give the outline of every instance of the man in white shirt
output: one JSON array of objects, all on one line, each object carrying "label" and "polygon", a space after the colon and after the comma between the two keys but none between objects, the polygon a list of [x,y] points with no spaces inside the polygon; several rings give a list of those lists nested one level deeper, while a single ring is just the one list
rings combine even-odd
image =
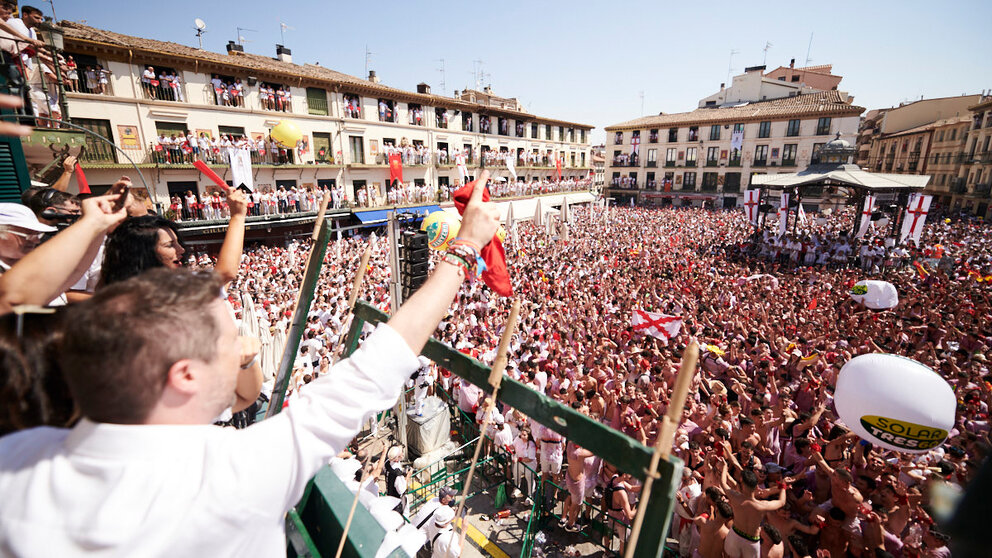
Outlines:
[{"label": "man in white shirt", "polygon": [[[160,268],[101,289],[91,300],[70,306],[66,318],[75,326],[67,330],[61,351],[62,369],[83,418],[73,429],[35,428],[0,437],[0,554],[22,556],[74,556],[88,553],[125,556],[276,556],[285,554],[284,516],[299,501],[310,478],[353,438],[367,412],[390,408],[401,393],[404,382],[419,364],[416,358],[465,280],[458,266],[440,264],[421,288],[348,359],[338,362],[330,373],[310,383],[293,404],[280,414],[243,430],[216,428],[209,423],[233,402],[239,370],[255,358],[243,353],[237,330],[221,296],[221,280],[215,276]],[[483,247],[499,227],[499,213],[494,204],[481,202],[482,188],[476,188],[463,219],[460,237]]]},{"label": "man in white shirt", "polygon": [[457,491],[450,487],[442,487],[439,491],[437,496],[424,503],[411,520],[411,523],[419,529],[424,530],[426,534],[433,525],[433,519],[436,513],[443,508],[451,505],[457,495]]},{"label": "man in white shirt", "polygon": [[455,558],[461,556],[459,541],[459,535],[453,528],[452,523],[455,513],[450,507],[446,507],[439,510],[435,514],[435,522],[436,531],[429,536],[428,540],[431,547],[431,554],[432,558]]}]

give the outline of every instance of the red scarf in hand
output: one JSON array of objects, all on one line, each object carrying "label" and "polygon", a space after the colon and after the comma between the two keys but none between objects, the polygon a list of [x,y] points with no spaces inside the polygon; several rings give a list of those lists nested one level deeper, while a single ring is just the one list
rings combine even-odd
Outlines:
[{"label": "red scarf in hand", "polygon": [[[508,273],[504,248],[498,237],[494,234],[492,240],[482,249],[480,254],[485,262],[487,268],[481,276],[485,284],[498,294],[507,297],[512,296],[513,292]],[[463,214],[466,206],[470,199],[476,182],[471,182],[454,192],[454,203],[459,213]],[[484,202],[490,201],[490,194],[487,188],[483,193],[482,198]]]}]

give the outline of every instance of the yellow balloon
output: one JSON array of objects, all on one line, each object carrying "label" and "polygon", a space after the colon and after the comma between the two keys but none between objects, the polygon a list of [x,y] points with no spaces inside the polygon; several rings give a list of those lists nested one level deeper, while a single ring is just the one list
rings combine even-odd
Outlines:
[{"label": "yellow balloon", "polygon": [[430,214],[425,218],[421,226],[421,230],[426,232],[428,237],[428,246],[432,249],[441,251],[446,250],[450,242],[455,239],[460,229],[460,220],[456,214],[442,210]]},{"label": "yellow balloon", "polygon": [[503,225],[500,225],[496,233],[497,238],[499,239],[501,243],[505,243],[506,239],[508,233],[506,229]]},{"label": "yellow balloon", "polygon": [[947,224],[951,223],[951,219],[946,217],[944,221],[946,225]]},{"label": "yellow balloon", "polygon": [[297,142],[302,139],[303,135],[302,131],[294,124],[288,121],[281,121],[270,131],[270,136],[283,147],[289,149],[296,148]]}]

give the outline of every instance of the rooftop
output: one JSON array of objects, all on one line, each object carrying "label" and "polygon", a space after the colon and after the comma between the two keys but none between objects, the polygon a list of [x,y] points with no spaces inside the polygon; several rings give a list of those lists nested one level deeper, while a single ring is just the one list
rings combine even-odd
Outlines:
[{"label": "rooftop", "polygon": [[746,103],[731,107],[699,108],[690,112],[657,115],[639,118],[606,127],[607,131],[642,128],[653,126],[664,126],[698,124],[707,124],[775,119],[783,119],[788,117],[814,115],[820,116],[845,115],[853,116],[861,114],[865,109],[859,106],[853,105],[846,101],[847,95],[838,91],[820,91],[777,99]]},{"label": "rooftop", "polygon": [[64,20],[60,22],[67,44],[70,48],[83,46],[107,52],[115,52],[124,59],[133,55],[138,63],[142,63],[140,56],[167,57],[175,61],[195,64],[205,72],[216,71],[209,66],[235,68],[248,72],[260,72],[293,79],[295,85],[304,81],[337,85],[343,88],[366,94],[375,94],[427,104],[494,114],[501,114],[550,124],[592,129],[592,125],[536,116],[523,111],[496,107],[477,102],[432,94],[423,94],[392,87],[312,64],[296,64],[261,55],[241,52],[226,54],[200,49],[169,41],[162,41],[132,36],[92,27],[78,22]]}]

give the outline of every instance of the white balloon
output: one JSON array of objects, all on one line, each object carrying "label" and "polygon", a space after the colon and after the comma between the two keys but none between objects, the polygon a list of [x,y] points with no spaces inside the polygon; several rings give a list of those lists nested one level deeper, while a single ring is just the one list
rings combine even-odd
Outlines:
[{"label": "white balloon", "polygon": [[855,357],[842,367],[837,381],[834,402],[839,417],[850,429],[869,442],[896,451],[912,453],[924,453],[943,444],[955,422],[956,400],[952,387],[937,373],[917,361],[895,355],[874,353]]},{"label": "white balloon", "polygon": [[886,281],[870,280],[862,280],[855,284],[850,293],[852,299],[871,309],[880,310],[893,308],[898,305],[898,293],[894,285]]}]

